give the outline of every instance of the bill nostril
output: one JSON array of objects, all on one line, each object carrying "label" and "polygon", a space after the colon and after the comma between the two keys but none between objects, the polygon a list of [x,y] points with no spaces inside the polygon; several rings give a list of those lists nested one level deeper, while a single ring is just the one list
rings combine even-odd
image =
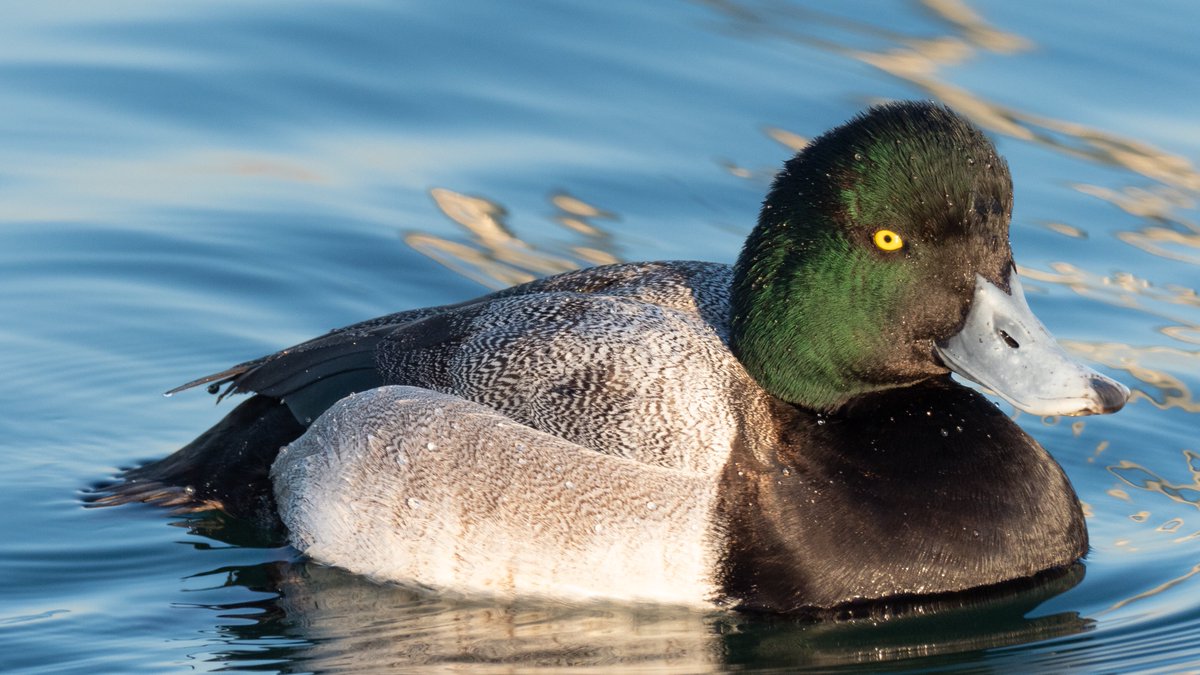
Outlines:
[{"label": "bill nostril", "polygon": [[1019,343],[1005,331],[1001,329],[997,329],[998,333],[1005,342],[1010,348],[1017,349],[1021,346]]}]

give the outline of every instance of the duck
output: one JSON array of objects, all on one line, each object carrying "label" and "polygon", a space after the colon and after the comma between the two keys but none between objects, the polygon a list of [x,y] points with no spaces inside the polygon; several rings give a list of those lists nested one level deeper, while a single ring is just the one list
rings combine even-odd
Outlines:
[{"label": "duck", "polygon": [[277,529],[306,558],[378,580],[449,594],[657,603],[820,616],[897,599],[956,597],[1073,568],[1089,549],[1080,502],[1061,466],[988,397],[952,376],[956,373],[1033,416],[1115,413],[1130,396],[1127,387],[1070,357],[1027,305],[1008,238],[1014,195],[1008,165],[982,131],[946,106],[920,100],[872,106],[804,146],[777,174],[735,264],[689,261],[621,263],[558,274],[455,304],[407,310],[358,323],[188,383],[167,394],[205,385],[217,396],[251,395],[205,433],[164,459],[127,471],[100,501],[108,504],[144,501],[195,511],[214,510]]}]

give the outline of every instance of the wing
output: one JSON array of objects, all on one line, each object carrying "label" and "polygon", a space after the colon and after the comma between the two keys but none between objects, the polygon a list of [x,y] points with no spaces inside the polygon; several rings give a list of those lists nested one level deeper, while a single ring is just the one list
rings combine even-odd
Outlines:
[{"label": "wing", "polygon": [[[559,331],[581,324],[582,315],[590,311],[603,315],[607,307],[644,307],[672,311],[679,316],[692,318],[709,327],[708,333],[724,336],[729,278],[729,267],[712,263],[666,262],[613,265],[577,271],[524,284],[468,302],[402,312],[355,324],[272,354],[193,381],[169,391],[170,395],[206,383],[213,394],[256,393],[283,400],[299,422],[306,425],[341,397],[385,384],[408,384],[461,393],[475,400],[506,398],[510,378],[525,379],[538,365],[513,363],[493,378],[488,365],[475,363],[483,355],[496,354],[496,361],[513,361],[518,352],[543,352],[553,358],[571,358],[555,348]],[[591,385],[597,374],[579,380],[558,382],[558,397]],[[605,333],[609,327],[593,321],[590,334],[578,334],[576,339],[586,341]],[[606,367],[592,353],[585,366],[594,370]],[[624,318],[617,318],[622,330],[638,330]]]},{"label": "wing", "polygon": [[521,423],[594,450],[650,464],[707,473],[718,470],[734,442],[751,398],[761,393],[728,348],[719,331],[695,314],[623,296],[565,292],[549,292],[503,298],[429,318],[391,333],[380,341],[376,354],[385,383],[411,385],[451,393],[492,408]]},{"label": "wing", "polygon": [[288,394],[307,383],[347,370],[365,369],[371,360],[362,358],[362,354],[370,354],[379,338],[400,327],[446,310],[454,306],[419,309],[393,314],[338,329],[275,353],[236,365],[228,369],[193,380],[165,392],[168,396],[202,385],[209,385],[209,393],[218,393],[221,387],[226,387],[220,393],[219,400],[230,394],[247,393],[260,393],[278,397]]}]

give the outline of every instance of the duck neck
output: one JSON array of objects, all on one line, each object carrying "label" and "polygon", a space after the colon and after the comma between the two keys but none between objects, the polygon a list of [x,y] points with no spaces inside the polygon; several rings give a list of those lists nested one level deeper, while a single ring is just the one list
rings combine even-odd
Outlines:
[{"label": "duck neck", "polygon": [[749,237],[735,266],[732,292],[731,341],[733,351],[753,378],[768,392],[788,402],[824,412],[837,409],[858,395],[912,383],[891,381],[885,376],[889,348],[889,309],[898,301],[897,292],[908,284],[903,267],[881,265],[826,226],[818,226],[820,215],[799,213],[777,220],[767,219],[769,207],[764,207],[764,217]]}]

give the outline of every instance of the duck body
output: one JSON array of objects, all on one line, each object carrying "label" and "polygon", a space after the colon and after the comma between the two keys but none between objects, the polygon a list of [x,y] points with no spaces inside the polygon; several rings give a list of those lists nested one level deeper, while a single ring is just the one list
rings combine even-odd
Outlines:
[{"label": "duck body", "polygon": [[[727,293],[732,268],[708,263],[679,262],[612,266],[559,276],[469,310],[476,333],[435,341],[463,354],[431,359],[473,377],[450,381],[417,365],[391,364],[386,385],[338,402],[275,460],[271,474],[276,503],[294,545],[317,559],[371,576],[469,592],[667,602],[801,613],[895,596],[955,592],[1068,566],[1086,552],[1086,531],[1073,489],[1054,460],[988,400],[948,379],[877,395],[837,414],[821,414],[775,399],[755,383],[728,350]],[[565,307],[535,331],[520,307]],[[498,390],[519,392],[501,401],[477,393]]]},{"label": "duck body", "polygon": [[1006,239],[1012,192],[1006,166],[980,132],[945,108],[918,102],[879,107],[813,141],[778,176],[737,264],[666,262],[611,265],[558,275],[463,303],[405,311],[354,325],[185,385],[255,395],[175,455],[129,472],[102,502],[151,501],[188,509],[217,509],[280,529],[298,549],[319,561],[382,579],[459,592],[663,602],[821,615],[864,604],[957,594],[1069,568],[1087,552],[1087,535],[1079,502],[1057,462],[987,399],[950,379],[950,369],[991,387],[1020,408],[1036,414],[1088,414],[1118,410],[1129,391],[1062,354],[1025,303]]}]

